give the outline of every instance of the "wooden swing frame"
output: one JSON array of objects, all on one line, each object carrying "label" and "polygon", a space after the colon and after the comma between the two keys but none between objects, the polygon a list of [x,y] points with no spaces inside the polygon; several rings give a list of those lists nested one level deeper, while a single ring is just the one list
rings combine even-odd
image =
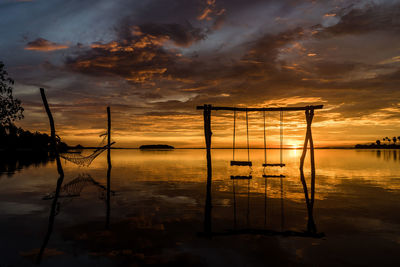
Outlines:
[{"label": "wooden swing frame", "polygon": [[[204,130],[205,140],[207,152],[207,162],[208,166],[211,166],[211,138],[212,134],[211,127],[211,111],[230,111],[261,112],[266,112],[264,111],[272,112],[295,111],[305,111],[307,127],[305,139],[303,147],[303,151],[300,160],[300,170],[303,170],[305,157],[307,152],[308,144],[309,142],[310,151],[311,167],[315,166],[314,161],[314,147],[311,129],[311,126],[314,115],[314,110],[321,109],[323,108],[323,105],[312,105],[300,107],[284,107],[262,108],[250,108],[228,107],[223,107],[213,106],[210,104],[205,104],[202,106],[197,106],[197,110],[203,110],[204,124]],[[274,164],[274,166],[280,166],[283,164]],[[270,166],[270,164],[267,165]]]},{"label": "wooden swing frame", "polygon": [[[315,224],[312,217],[315,191],[315,171],[314,148],[311,127],[315,109],[322,109],[323,105],[299,107],[288,107],[266,108],[247,108],[225,107],[217,107],[209,104],[205,104],[202,106],[197,106],[197,110],[203,110],[204,126],[204,131],[206,147],[207,169],[206,197],[204,215],[204,232],[206,237],[210,238],[216,235],[245,234],[256,234],[273,235],[296,236],[321,238],[325,235],[312,232],[299,232],[287,231],[279,232],[267,230],[261,230],[247,229],[240,231],[233,231],[226,233],[212,233],[212,198],[211,194],[212,176],[211,143],[211,138],[212,134],[211,127],[211,110],[240,111],[305,111],[307,127],[306,132],[302,155],[300,158],[300,174],[305,194],[309,218],[308,227],[316,232]],[[303,172],[304,162],[309,142],[310,149],[311,177],[311,201],[308,195],[308,191]],[[283,175],[271,175],[264,178],[270,177],[283,178]],[[234,181],[240,178],[234,176],[230,178]]]}]

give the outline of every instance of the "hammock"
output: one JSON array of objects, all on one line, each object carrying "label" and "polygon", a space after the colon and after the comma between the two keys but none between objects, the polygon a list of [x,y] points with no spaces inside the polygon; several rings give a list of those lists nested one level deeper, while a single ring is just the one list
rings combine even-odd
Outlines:
[{"label": "hammock", "polygon": [[[68,152],[62,153],[61,152],[60,157],[73,163],[80,166],[88,167],[93,161],[99,155],[108,148],[108,145],[104,145],[106,138],[106,134],[103,134],[99,136],[104,136],[103,139],[98,146],[102,145],[103,143],[103,146],[93,151],[93,153],[89,155],[85,156],[84,156],[79,153],[73,152]],[[110,142],[110,146],[114,144],[116,142],[112,142],[111,144]]]}]

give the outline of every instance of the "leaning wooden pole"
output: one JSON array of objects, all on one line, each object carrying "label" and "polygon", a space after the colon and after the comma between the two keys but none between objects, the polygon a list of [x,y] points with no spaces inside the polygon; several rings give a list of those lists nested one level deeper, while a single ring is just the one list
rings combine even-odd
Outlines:
[{"label": "leaning wooden pole", "polygon": [[212,134],[211,129],[211,105],[204,105],[204,109],[203,113],[204,119],[204,128],[206,148],[207,166],[207,183],[205,211],[204,225],[204,229],[205,233],[211,235],[212,231],[211,225],[211,215],[212,205],[211,194],[212,186],[211,188],[212,180],[212,173],[211,150],[211,138]]},{"label": "leaning wooden pole", "polygon": [[110,203],[111,189],[110,190],[111,184],[111,167],[112,169],[111,160],[111,115],[110,108],[108,105],[107,110],[107,138],[107,162],[108,166],[107,171],[107,204],[106,225],[106,229],[109,229],[110,221],[110,215],[111,207]]},{"label": "leaning wooden pole", "polygon": [[314,111],[312,110],[310,110],[309,117],[309,137],[310,149],[310,153],[311,173],[311,202],[310,202],[312,209],[314,204],[315,182],[315,163],[314,150],[314,146],[313,142],[311,126],[314,115]]},{"label": "leaning wooden pole", "polygon": [[303,170],[305,157],[306,157],[307,150],[309,138],[309,110],[307,110],[305,111],[307,127],[306,128],[306,134],[304,143],[303,148],[302,154],[300,158],[300,170]]},{"label": "leaning wooden pole", "polygon": [[43,88],[40,88],[40,91],[42,99],[46,112],[48,116],[51,130],[51,142],[52,148],[55,154],[57,166],[57,169],[60,176],[64,176],[58,149],[57,145],[56,136],[55,126],[53,117],[49,107],[45,93]]},{"label": "leaning wooden pole", "polygon": [[57,211],[57,203],[64,177],[64,173],[62,167],[58,149],[57,144],[55,126],[53,117],[49,107],[45,93],[43,88],[40,88],[41,97],[47,114],[49,119],[50,126],[51,132],[51,146],[56,158],[57,170],[59,174],[59,178],[58,178],[55,192],[55,196],[52,203],[50,211],[48,227],[45,237],[39,252],[36,259],[36,264],[40,264],[46,247],[49,241],[53,229],[55,218]]}]

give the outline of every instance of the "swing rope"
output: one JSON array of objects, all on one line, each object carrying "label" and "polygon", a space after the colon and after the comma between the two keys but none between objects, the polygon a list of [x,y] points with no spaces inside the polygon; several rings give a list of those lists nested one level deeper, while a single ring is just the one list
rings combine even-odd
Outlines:
[{"label": "swing rope", "polygon": [[249,139],[249,133],[248,118],[248,112],[246,108],[246,122],[247,138],[247,146],[248,158],[249,163],[250,161],[250,154]]},{"label": "swing rope", "polygon": [[233,162],[235,159],[235,136],[236,120],[236,110],[234,110],[234,118],[233,133]]},{"label": "swing rope", "polygon": [[263,111],[264,125],[264,164],[267,164],[267,153],[266,149],[267,151],[266,142],[266,118],[265,111]]},{"label": "swing rope", "polygon": [[235,160],[236,140],[236,109],[234,109],[234,113],[233,118],[234,116],[233,135],[233,146],[232,144],[233,152],[233,158],[231,162],[231,166],[249,166],[251,169],[252,163],[250,160],[250,154],[249,135],[248,115],[248,112],[246,108],[246,120],[247,140],[247,147],[248,161],[237,161]]},{"label": "swing rope", "polygon": [[261,165],[264,167],[263,172],[263,177],[285,177],[282,175],[267,175],[265,171],[265,167],[272,166],[270,167],[278,166],[282,168],[286,165],[283,162],[283,136],[284,132],[283,125],[283,110],[281,107],[280,112],[279,125],[280,131],[279,136],[280,134],[280,142],[279,146],[280,154],[280,163],[272,163],[268,164],[267,161],[267,141],[266,118],[266,113],[267,112],[263,111],[263,116],[264,122],[263,120],[264,128],[263,130],[264,134],[264,163]]},{"label": "swing rope", "polygon": [[283,110],[281,110],[280,113],[280,162],[282,168],[283,160]]}]

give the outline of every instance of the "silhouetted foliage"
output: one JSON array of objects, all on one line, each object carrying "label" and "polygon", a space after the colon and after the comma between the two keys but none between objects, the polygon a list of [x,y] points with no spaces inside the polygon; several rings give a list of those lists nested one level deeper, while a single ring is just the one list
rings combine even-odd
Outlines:
[{"label": "silhouetted foliage", "polygon": [[[379,148],[386,149],[399,149],[400,147],[400,145],[398,145],[396,144],[399,139],[400,141],[400,136],[397,137],[395,136],[391,138],[385,137],[381,139],[385,142],[386,141],[389,143],[382,143],[379,139],[374,142],[376,143],[366,144],[357,144],[355,147],[355,148],[360,149],[365,149],[363,148],[370,149],[381,149]],[[393,143],[390,142],[393,141]]]},{"label": "silhouetted foliage", "polygon": [[[11,152],[20,151],[22,152],[27,151],[51,152],[51,148],[50,143],[51,139],[49,135],[37,132],[33,133],[29,131],[24,130],[12,124],[6,126],[0,126],[0,150]],[[68,145],[58,140],[58,147],[61,152],[68,150]]]},{"label": "silhouetted foliage", "polygon": [[23,113],[24,109],[21,106],[21,101],[13,97],[13,88],[14,80],[9,77],[7,72],[6,72],[4,64],[0,60],[0,122],[1,126],[6,126],[12,124],[15,120],[19,120],[23,118]]}]

